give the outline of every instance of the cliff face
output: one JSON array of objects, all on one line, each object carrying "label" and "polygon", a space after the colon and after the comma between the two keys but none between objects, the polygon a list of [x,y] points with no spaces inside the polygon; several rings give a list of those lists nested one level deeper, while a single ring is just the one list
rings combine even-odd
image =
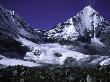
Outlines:
[{"label": "cliff face", "polygon": [[28,39],[31,40],[36,41],[34,42],[38,43],[43,41],[41,35],[40,37],[39,33],[35,32],[33,28],[24,21],[16,12],[12,11],[6,9],[1,6],[0,7],[0,33],[11,37],[16,38],[20,37],[20,36]]},{"label": "cliff face", "polygon": [[38,43],[42,43],[43,41],[42,35],[41,37],[40,34],[35,31],[34,30],[34,29],[29,26],[16,12],[12,11],[6,9],[1,6],[0,7],[0,54],[1,54],[7,57],[7,56],[10,57],[20,58],[24,56],[28,50],[29,49],[25,46],[23,46],[21,42],[17,41],[18,38],[21,37],[25,38],[33,42]]}]

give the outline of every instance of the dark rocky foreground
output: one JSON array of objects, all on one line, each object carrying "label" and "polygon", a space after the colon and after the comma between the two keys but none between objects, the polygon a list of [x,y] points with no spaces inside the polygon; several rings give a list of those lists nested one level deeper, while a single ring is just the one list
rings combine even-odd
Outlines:
[{"label": "dark rocky foreground", "polygon": [[29,68],[31,67],[15,66],[14,67],[8,66],[10,67],[0,69],[0,82],[110,82],[110,66],[102,66],[104,67],[98,66],[94,68],[77,67],[74,68],[70,67],[58,67],[52,68],[54,67],[50,68],[44,67],[39,68],[37,67],[33,67]]}]

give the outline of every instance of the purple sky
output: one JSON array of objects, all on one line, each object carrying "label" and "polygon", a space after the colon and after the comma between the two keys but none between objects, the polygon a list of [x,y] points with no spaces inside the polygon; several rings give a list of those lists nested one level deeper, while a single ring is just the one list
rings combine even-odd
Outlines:
[{"label": "purple sky", "polygon": [[[43,29],[48,29],[61,22],[63,22],[69,18],[75,15],[76,14],[86,6],[87,6],[87,5],[86,1],[93,1],[91,0],[0,0],[0,4],[6,8],[12,10],[16,11],[21,17],[23,17],[24,20],[32,26],[36,28]],[[92,0],[96,3],[95,4],[91,6],[96,10],[108,21],[110,21],[110,0]]]}]

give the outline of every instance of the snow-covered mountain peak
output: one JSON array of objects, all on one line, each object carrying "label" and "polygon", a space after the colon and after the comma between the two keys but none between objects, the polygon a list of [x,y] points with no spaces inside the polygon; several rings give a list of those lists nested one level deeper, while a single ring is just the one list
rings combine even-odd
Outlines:
[{"label": "snow-covered mountain peak", "polygon": [[94,13],[98,13],[90,6],[86,6],[83,10],[83,12],[87,13],[85,14],[90,14],[96,12]]},{"label": "snow-covered mountain peak", "polygon": [[100,16],[98,14],[91,6],[88,6],[86,7],[82,10],[76,15],[72,17],[66,21],[62,23],[60,23],[57,25],[52,29],[48,31],[47,32],[48,36],[51,38],[56,38],[54,39],[58,38],[58,39],[62,38],[67,40],[68,39],[75,40],[76,36],[78,36],[80,34],[82,35],[85,30],[85,29],[92,30],[93,30],[94,27],[97,27],[98,23],[100,23],[100,20],[101,22],[103,18]]},{"label": "snow-covered mountain peak", "polygon": [[92,8],[93,7],[88,6],[86,7],[81,11],[73,18],[78,19],[78,23],[80,23],[81,21],[82,26],[90,30],[91,30],[92,24],[93,24],[95,28],[99,22],[100,24],[100,20],[101,22],[103,19],[99,14],[99,13]]}]

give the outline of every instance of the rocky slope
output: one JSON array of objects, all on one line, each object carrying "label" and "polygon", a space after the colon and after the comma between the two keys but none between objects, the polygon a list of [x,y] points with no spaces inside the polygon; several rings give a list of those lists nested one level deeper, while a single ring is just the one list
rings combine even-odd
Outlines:
[{"label": "rocky slope", "polygon": [[31,40],[35,41],[36,43],[41,42],[42,38],[42,37],[39,36],[39,33],[35,32],[33,28],[32,30],[32,27],[25,22],[16,12],[12,11],[6,9],[1,6],[0,7],[0,27],[1,31],[0,29],[1,33],[2,33],[8,36],[10,36],[16,38],[20,36],[28,39]]},{"label": "rocky slope", "polygon": [[0,54],[4,55],[5,56],[11,57],[15,57],[19,58],[25,55],[28,50],[28,48],[24,45],[23,47],[22,43],[17,41],[16,38],[17,40],[20,36],[21,37],[25,38],[36,43],[43,42],[43,40],[41,36],[40,37],[39,33],[35,32],[34,29],[33,29],[19,16],[16,12],[8,10],[1,6],[0,7]]}]

